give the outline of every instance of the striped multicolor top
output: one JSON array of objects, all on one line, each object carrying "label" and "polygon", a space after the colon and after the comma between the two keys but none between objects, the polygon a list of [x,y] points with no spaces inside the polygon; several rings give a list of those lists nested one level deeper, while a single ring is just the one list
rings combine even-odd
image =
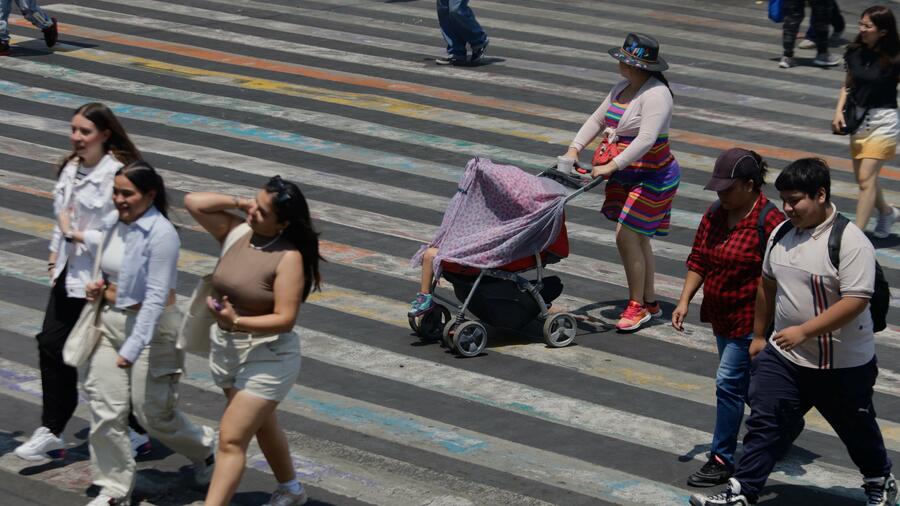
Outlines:
[{"label": "striped multicolor top", "polygon": [[[653,146],[641,158],[630,165],[629,169],[652,170],[657,170],[667,166],[674,158],[669,147],[669,137],[667,132],[659,135]],[[628,104],[623,104],[614,100],[610,104],[605,115],[605,122],[608,128],[617,128],[622,116]],[[635,137],[619,136],[617,141],[617,145],[620,152],[628,147]]]}]

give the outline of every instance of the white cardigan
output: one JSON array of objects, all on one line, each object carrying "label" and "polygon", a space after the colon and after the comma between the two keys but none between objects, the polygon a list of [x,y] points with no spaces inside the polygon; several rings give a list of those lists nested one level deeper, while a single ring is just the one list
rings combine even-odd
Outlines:
[{"label": "white cardigan", "polygon": [[601,134],[605,134],[611,142],[616,142],[619,136],[635,137],[628,147],[614,158],[618,168],[623,169],[640,159],[652,148],[660,134],[668,134],[673,106],[672,96],[667,86],[652,76],[645,82],[632,99],[625,110],[617,128],[606,128],[605,116],[613,97],[617,97],[628,84],[627,80],[621,81],[614,86],[601,105],[586,121],[576,135],[570,146],[579,152]]}]

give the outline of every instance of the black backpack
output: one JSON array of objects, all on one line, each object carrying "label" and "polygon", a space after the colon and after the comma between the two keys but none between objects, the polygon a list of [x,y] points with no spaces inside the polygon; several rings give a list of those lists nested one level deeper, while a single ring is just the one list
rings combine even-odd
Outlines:
[{"label": "black backpack", "polygon": [[[873,332],[880,332],[887,327],[886,319],[890,304],[890,289],[882,268],[876,259],[874,292],[870,300],[870,311],[873,323]],[[839,269],[840,261],[840,247],[843,233],[850,220],[838,212],[835,217],[833,226],[828,239],[828,246],[829,258],[835,269]],[[772,247],[793,228],[792,223],[788,220],[776,231],[773,238]]]},{"label": "black backpack", "polygon": [[[760,253],[764,257],[767,240],[765,227],[767,218],[770,212],[777,209],[777,206],[770,201],[767,202],[760,212],[758,218],[757,229],[759,237]],[[718,210],[721,205],[721,201],[716,200],[710,207],[708,211],[708,218],[711,219],[713,214]]]}]

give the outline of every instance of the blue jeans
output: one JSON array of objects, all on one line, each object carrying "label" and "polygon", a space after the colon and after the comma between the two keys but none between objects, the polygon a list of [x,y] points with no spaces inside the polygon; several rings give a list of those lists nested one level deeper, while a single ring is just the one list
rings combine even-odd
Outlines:
[{"label": "blue jeans", "polygon": [[443,37],[447,44],[447,53],[451,56],[462,59],[466,59],[466,43],[473,48],[479,48],[485,44],[487,36],[476,19],[474,13],[468,6],[468,0],[437,0],[437,14]]},{"label": "blue jeans", "polygon": [[741,425],[748,391],[750,375],[750,365],[749,346],[752,340],[752,334],[734,339],[716,336],[720,361],[716,377],[717,414],[711,449],[711,453],[719,456],[728,463],[733,465],[738,433]]},{"label": "blue jeans", "polygon": [[38,5],[36,0],[4,0],[0,0],[0,41],[7,42],[10,40],[8,28],[8,20],[11,10],[12,2],[15,1],[23,16],[37,28],[43,30],[52,26],[52,20]]}]

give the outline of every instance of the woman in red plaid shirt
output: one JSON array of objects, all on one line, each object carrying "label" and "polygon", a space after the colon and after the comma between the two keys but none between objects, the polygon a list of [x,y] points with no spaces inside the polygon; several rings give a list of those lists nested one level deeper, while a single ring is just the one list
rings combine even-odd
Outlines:
[{"label": "woman in red plaid shirt", "polygon": [[702,285],[704,289],[700,320],[711,323],[716,338],[720,361],[716,378],[717,414],[709,461],[688,479],[688,485],[704,487],[725,483],[734,472],[734,454],[749,384],[750,372],[749,345],[752,339],[755,300],[766,243],[773,229],[786,218],[761,192],[767,167],[759,153],[739,148],[732,148],[722,153],[716,162],[713,174],[705,189],[717,192],[718,199],[702,217],[687,263],[688,271],[679,302],[672,316],[672,326],[681,332],[692,299]]}]

